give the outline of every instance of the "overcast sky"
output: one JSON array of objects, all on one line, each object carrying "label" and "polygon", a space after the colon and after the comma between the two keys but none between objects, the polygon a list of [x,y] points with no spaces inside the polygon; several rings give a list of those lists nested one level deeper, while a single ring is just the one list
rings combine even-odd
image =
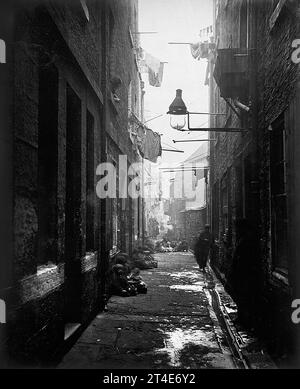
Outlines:
[{"label": "overcast sky", "polygon": [[[166,113],[170,104],[175,97],[176,89],[183,89],[183,98],[189,111],[208,112],[208,86],[204,86],[207,60],[196,60],[192,57],[189,46],[181,45],[167,45],[170,41],[187,42],[198,42],[200,30],[212,24],[212,0],[140,0],[139,31],[156,31],[158,34],[148,35],[141,35],[141,45],[143,49],[162,61],[166,61],[164,76],[162,86],[157,88],[149,86],[146,82],[145,109],[146,120],[155,116]],[[164,135],[162,137],[163,147],[168,147],[166,143],[185,151],[185,154],[163,152],[162,163],[171,166],[175,166],[187,158],[199,147],[202,143],[181,143],[174,145],[172,139],[186,139],[207,138],[207,132],[182,133],[172,129],[169,123],[169,115],[164,116],[149,123],[149,128]],[[208,116],[198,116],[194,124],[200,125],[208,121]]]}]

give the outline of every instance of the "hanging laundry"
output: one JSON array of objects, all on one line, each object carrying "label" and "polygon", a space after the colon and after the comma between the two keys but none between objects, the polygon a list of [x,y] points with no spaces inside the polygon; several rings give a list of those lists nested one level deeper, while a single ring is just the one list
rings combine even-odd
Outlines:
[{"label": "hanging laundry", "polygon": [[158,59],[154,57],[150,54],[149,53],[145,53],[145,57],[142,63],[142,65],[145,69],[146,66],[149,76],[149,84],[152,86],[156,87],[160,87],[162,83],[163,77],[164,67],[164,63],[162,62]]},{"label": "hanging laundry", "polygon": [[192,179],[192,190],[195,191],[197,186],[198,181],[197,176],[197,170],[195,170],[197,169],[193,170]]},{"label": "hanging laundry", "polygon": [[206,73],[204,85],[207,86],[209,85],[210,75],[210,62],[208,61],[206,69]]},{"label": "hanging laundry", "polygon": [[129,122],[134,129],[134,143],[139,151],[142,157],[151,161],[155,163],[157,162],[157,158],[162,155],[161,137],[159,133],[155,133],[150,129],[148,129],[132,112],[129,118]]},{"label": "hanging laundry", "polygon": [[204,178],[205,174],[205,170],[203,169],[198,169],[196,173],[196,175],[197,181]]},{"label": "hanging laundry", "polygon": [[207,59],[210,61],[215,58],[216,46],[216,44],[212,41],[210,42],[207,41],[203,42],[199,42],[194,44],[190,44],[191,53],[193,57],[194,58],[199,60],[202,59]]},{"label": "hanging laundry", "polygon": [[199,60],[204,58],[208,58],[209,52],[209,44],[208,42],[202,43],[204,42],[198,42],[200,43],[192,44],[190,45],[191,51],[191,53],[194,58]]},{"label": "hanging laundry", "polygon": [[160,65],[158,73],[155,73],[150,67],[149,70],[149,84],[152,86],[156,87],[160,87],[162,84],[163,75],[164,69],[164,63],[160,63]]},{"label": "hanging laundry", "polygon": [[205,169],[204,172],[205,183],[208,184],[208,178],[209,170],[207,169]]},{"label": "hanging laundry", "polygon": [[201,37],[203,37],[208,38],[213,32],[213,26],[211,25],[207,27],[200,30],[199,35]]},{"label": "hanging laundry", "polygon": [[155,163],[157,162],[157,158],[162,155],[161,138],[160,134],[156,133],[151,130],[144,127],[144,133],[141,128],[140,130],[139,128],[139,135],[140,141],[138,145],[140,153],[143,158]]}]

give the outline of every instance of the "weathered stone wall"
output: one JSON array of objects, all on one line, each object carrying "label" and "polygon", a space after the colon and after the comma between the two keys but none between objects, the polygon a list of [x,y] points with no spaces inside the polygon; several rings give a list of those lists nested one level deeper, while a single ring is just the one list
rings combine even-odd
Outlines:
[{"label": "weathered stone wall", "polygon": [[258,68],[257,87],[258,85],[258,132],[259,136],[258,141],[260,165],[261,199],[262,235],[265,255],[269,262],[271,258],[270,247],[270,229],[269,198],[270,194],[269,169],[270,152],[269,147],[269,132],[268,128],[277,117],[288,108],[296,94],[297,78],[299,74],[299,70],[295,64],[291,61],[292,49],[292,41],[297,38],[297,28],[299,30],[296,15],[287,9],[283,10],[282,14],[271,32],[268,23],[263,22],[264,20],[268,21],[271,15],[273,9],[270,2],[266,2],[260,5],[260,11],[258,14],[257,48]]},{"label": "weathered stone wall", "polygon": [[[133,149],[127,128],[128,114],[128,83],[132,80],[132,94],[137,100],[136,111],[140,111],[140,80],[135,61],[135,55],[129,31],[137,28],[136,21],[133,21],[135,1],[88,2],[89,16],[88,20],[79,2],[51,2],[33,3],[18,7],[16,14],[15,41],[12,46],[11,76],[13,80],[14,101],[11,128],[14,138],[13,150],[14,172],[14,236],[13,279],[7,290],[0,290],[0,297],[6,299],[8,310],[6,342],[12,361],[22,364],[25,360],[30,364],[55,358],[64,347],[64,325],[74,316],[83,328],[101,308],[104,277],[102,240],[101,234],[106,228],[103,222],[103,203],[94,196],[92,200],[95,214],[94,225],[95,244],[93,252],[86,253],[87,177],[87,111],[94,117],[94,165],[92,169],[94,189],[97,181],[96,166],[107,156],[102,154],[106,131],[114,143],[117,153],[128,154],[130,163],[138,158]],[[69,200],[66,196],[68,175],[66,158],[68,146],[68,95],[70,89],[79,103],[79,112],[73,113],[80,116],[80,132],[76,146],[78,150],[74,167],[75,178],[79,176],[76,211],[73,217],[76,225],[73,255],[70,259],[70,251],[66,245],[66,213]],[[42,197],[41,168],[39,164],[41,141],[41,125],[47,125],[47,121],[41,121],[41,71],[47,72],[52,70],[58,81],[49,87],[49,94],[53,95],[49,112],[43,112],[43,117],[49,115],[49,122],[56,126],[57,139],[54,143],[51,182],[47,187],[51,190],[48,203],[46,196]],[[50,249],[41,257],[41,207],[51,218],[51,236],[46,234],[42,238]],[[114,74],[122,79],[121,88],[116,91],[121,103],[113,102],[110,92],[110,78],[106,74]],[[106,40],[110,35],[107,11],[110,7],[114,20],[113,48],[106,48]],[[110,58],[107,70],[104,55],[109,52]],[[104,115],[104,108],[108,107],[109,115]],[[52,110],[57,103],[57,111]]]},{"label": "weathered stone wall", "polygon": [[[275,351],[284,350],[290,346],[293,332],[290,316],[291,296],[288,283],[291,279],[280,280],[274,276],[273,270],[271,246],[270,193],[270,148],[269,125],[283,112],[288,113],[296,93],[299,68],[291,61],[292,49],[292,41],[299,36],[299,22],[296,18],[296,1],[284,7],[274,27],[270,29],[269,23],[276,1],[250,1],[249,16],[249,46],[251,50],[254,75],[249,74],[251,82],[249,95],[252,108],[250,117],[239,121],[220,98],[218,89],[214,83],[212,107],[215,112],[227,112],[226,118],[216,120],[214,124],[231,126],[248,125],[253,129],[246,134],[218,134],[216,144],[211,146],[211,161],[212,165],[211,178],[213,201],[212,217],[217,239],[221,239],[226,227],[222,215],[222,199],[225,190],[228,200],[228,213],[227,226],[232,248],[235,244],[235,218],[246,217],[255,221],[261,245],[260,269],[262,278],[262,289],[258,303],[261,308],[261,318],[257,320],[257,326],[266,336]],[[229,2],[220,2],[220,9],[216,24],[216,31],[219,38],[219,48],[240,47],[239,24],[241,13],[242,0]],[[228,275],[231,260],[224,251],[224,247],[219,243],[219,258],[215,260],[218,269]],[[291,162],[287,161],[288,193],[292,192],[294,175]],[[295,129],[289,125],[287,129],[289,136]],[[295,257],[290,256],[289,261],[292,268]],[[293,148],[289,143],[288,150],[294,155]],[[226,178],[222,193],[222,177]],[[290,210],[294,204],[289,201]]]},{"label": "weathered stone wall", "polygon": [[[110,18],[110,36],[109,73],[110,77],[118,77],[122,83],[116,93],[120,100],[120,102],[111,101],[110,106],[110,122],[107,129],[109,135],[119,148],[121,153],[127,155],[130,162],[137,161],[137,155],[133,151],[132,143],[128,134],[128,109],[129,105],[138,118],[141,111],[141,79],[138,71],[136,59],[137,47],[137,36],[138,25],[134,15],[138,13],[137,1],[122,1],[114,0],[109,2]],[[130,82],[132,90],[130,103],[128,100]]]},{"label": "weathered stone wall", "polygon": [[[287,121],[288,112],[296,93],[299,76],[299,68],[291,61],[292,49],[292,41],[299,36],[299,21],[296,17],[296,2],[292,8],[284,7],[274,27],[270,31],[269,21],[273,11],[272,2],[262,2],[259,6],[259,11],[257,15],[257,48],[258,68],[257,86],[258,106],[258,156],[260,163],[259,173],[260,190],[261,228],[260,234],[261,238],[261,258],[266,272],[267,286],[265,293],[265,306],[269,308],[267,321],[269,328],[269,334],[275,333],[278,337],[277,347],[282,350],[290,346],[293,332],[295,327],[290,320],[292,295],[291,290],[286,283],[275,278],[273,273],[274,267],[271,246],[270,184],[270,138],[269,127],[284,111],[287,137],[287,192],[291,195],[293,185],[294,175],[290,161],[293,147],[290,143],[292,133],[296,130]],[[289,271],[294,267],[294,262],[299,261],[297,257],[289,255]],[[293,214],[294,203],[289,196],[288,201],[290,209],[289,214]],[[292,286],[293,275],[290,271],[288,278],[289,286]],[[293,243],[289,235],[289,250]]]}]

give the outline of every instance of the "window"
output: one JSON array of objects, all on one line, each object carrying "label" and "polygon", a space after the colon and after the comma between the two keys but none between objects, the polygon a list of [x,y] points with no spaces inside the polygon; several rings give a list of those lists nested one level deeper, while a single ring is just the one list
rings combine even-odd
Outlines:
[{"label": "window", "polygon": [[57,255],[57,184],[58,146],[58,73],[56,68],[53,66],[46,68],[41,68],[39,75],[39,115],[38,119],[39,123],[38,148],[38,250],[38,263],[41,265],[51,262],[55,262]]},{"label": "window", "polygon": [[270,136],[270,163],[271,209],[271,224],[272,246],[272,250],[273,268],[287,271],[287,231],[288,231],[286,182],[286,151],[285,153],[286,135],[284,121],[284,113],[272,124],[272,130]]},{"label": "window", "polygon": [[78,253],[77,249],[80,242],[80,233],[81,219],[80,215],[81,205],[81,115],[81,101],[72,88],[68,85],[67,90],[67,116],[66,129],[67,133],[66,154],[66,185],[65,228],[65,239],[66,261],[72,261]]},{"label": "window", "polygon": [[95,151],[94,146],[94,122],[94,118],[92,114],[87,110],[87,122],[86,145],[86,251],[90,252],[94,251],[95,247],[95,211],[96,207],[95,184],[95,160],[94,155]]},{"label": "window", "polygon": [[248,48],[248,16],[247,1],[243,0],[241,5],[240,12],[240,48]]}]

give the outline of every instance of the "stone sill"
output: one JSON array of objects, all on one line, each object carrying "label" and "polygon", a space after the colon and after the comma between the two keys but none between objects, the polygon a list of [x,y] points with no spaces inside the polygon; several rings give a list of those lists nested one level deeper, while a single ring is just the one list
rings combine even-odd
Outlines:
[{"label": "stone sill", "polygon": [[272,275],[273,281],[278,283],[278,282],[283,286],[288,289],[290,287],[289,283],[288,276],[281,272],[280,273],[280,269],[275,269],[272,273]]},{"label": "stone sill", "polygon": [[58,266],[54,264],[47,264],[49,265],[44,265],[38,266],[37,271],[37,277],[41,277],[44,274],[49,273],[53,273],[57,271]]},{"label": "stone sill", "polygon": [[67,323],[65,326],[64,337],[64,341],[66,341],[78,331],[81,327],[81,323]]},{"label": "stone sill", "polygon": [[110,259],[114,258],[115,256],[121,252],[121,250],[116,247],[114,247],[114,248],[110,250],[109,255]]},{"label": "stone sill", "polygon": [[97,256],[98,252],[89,252],[91,253],[86,253],[86,255],[82,258],[81,259],[81,272],[84,273],[85,273],[92,270],[96,270],[97,266]]},{"label": "stone sill", "polygon": [[[17,288],[18,303],[24,304],[30,301],[45,297],[47,294],[52,293],[62,287],[65,281],[64,272],[64,263],[56,265],[52,264],[40,266],[37,269],[37,273],[21,280]],[[84,274],[90,271],[96,271],[97,265],[97,252],[90,252],[80,259],[81,273]]]},{"label": "stone sill", "polygon": [[24,304],[28,302],[42,297],[48,294],[61,287],[64,281],[64,264],[57,265],[51,264],[52,265],[42,266],[38,267],[37,273],[24,279],[20,281],[18,293],[19,294],[20,302]]}]

